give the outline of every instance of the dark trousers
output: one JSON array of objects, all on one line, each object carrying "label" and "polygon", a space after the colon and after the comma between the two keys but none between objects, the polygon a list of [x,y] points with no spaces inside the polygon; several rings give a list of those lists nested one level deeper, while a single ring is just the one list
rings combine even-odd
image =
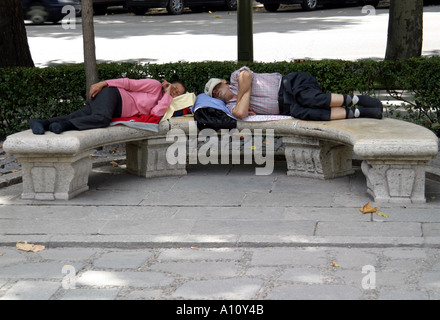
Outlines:
[{"label": "dark trousers", "polygon": [[122,109],[122,100],[118,89],[114,87],[105,87],[95,98],[88,100],[83,108],[68,115],[48,119],[50,123],[66,121],[70,121],[78,130],[84,130],[107,127],[111,124],[112,118],[117,118],[121,117]]},{"label": "dark trousers", "polygon": [[323,93],[322,89],[315,78],[310,74],[303,72],[294,72],[283,77],[279,95],[280,114],[289,115],[299,119],[306,120],[329,121],[331,112],[330,106],[331,98],[331,93]]}]

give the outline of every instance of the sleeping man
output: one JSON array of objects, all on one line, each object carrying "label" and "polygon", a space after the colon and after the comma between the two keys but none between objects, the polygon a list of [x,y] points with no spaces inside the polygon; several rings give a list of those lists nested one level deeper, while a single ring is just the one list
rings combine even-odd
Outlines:
[{"label": "sleeping man", "polygon": [[247,67],[243,67],[231,73],[230,84],[224,79],[211,78],[205,86],[205,93],[210,96],[224,101],[227,107],[235,117],[242,119],[249,115],[261,114],[282,115],[288,115],[298,119],[325,121],[341,119],[364,118],[382,119],[383,104],[378,100],[366,95],[355,95],[328,93],[323,92],[316,79],[310,74],[303,72],[294,72],[284,76],[278,73],[254,73]]}]

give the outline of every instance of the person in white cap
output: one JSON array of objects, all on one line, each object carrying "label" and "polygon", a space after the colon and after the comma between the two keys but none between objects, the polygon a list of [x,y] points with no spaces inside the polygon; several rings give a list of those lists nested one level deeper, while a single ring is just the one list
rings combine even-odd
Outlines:
[{"label": "person in white cap", "polygon": [[241,119],[254,114],[274,114],[289,115],[302,120],[317,120],[324,121],[355,118],[361,117],[382,119],[383,105],[379,100],[365,95],[355,95],[328,93],[323,92],[317,81],[311,74],[304,72],[294,72],[284,76],[279,73],[254,73],[247,67],[242,67],[231,74],[229,83],[224,79],[212,78],[205,85],[205,94],[223,101],[234,116]]}]

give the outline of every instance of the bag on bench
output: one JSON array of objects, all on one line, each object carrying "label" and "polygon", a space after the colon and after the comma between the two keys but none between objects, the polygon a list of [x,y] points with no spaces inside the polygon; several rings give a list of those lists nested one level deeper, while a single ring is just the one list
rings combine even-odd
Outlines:
[{"label": "bag on bench", "polygon": [[236,120],[228,115],[224,112],[218,109],[210,107],[202,107],[197,109],[194,113],[194,119],[196,120],[198,129],[201,130],[208,128],[212,129],[216,131],[222,129],[231,129],[236,128],[237,124]]},{"label": "bag on bench", "polygon": [[236,128],[237,122],[230,112],[226,107],[225,103],[218,99],[213,98],[203,93],[198,95],[192,111],[194,115],[194,119],[196,120],[198,129],[201,130],[208,128],[212,129],[216,131],[220,129],[231,129]]}]

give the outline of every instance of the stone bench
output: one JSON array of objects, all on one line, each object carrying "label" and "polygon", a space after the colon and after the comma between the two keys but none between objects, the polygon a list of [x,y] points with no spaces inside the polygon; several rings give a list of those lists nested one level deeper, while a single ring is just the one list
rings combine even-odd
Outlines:
[{"label": "stone bench", "polygon": [[[327,179],[353,174],[352,163],[353,152],[363,159],[362,170],[367,180],[367,189],[375,201],[387,202],[418,203],[425,202],[425,176],[426,166],[438,153],[438,139],[432,132],[418,125],[392,119],[375,120],[371,119],[342,120],[326,122],[305,121],[290,119],[268,122],[238,122],[237,129],[240,131],[245,129],[253,133],[257,130],[273,130],[274,135],[281,137],[284,144],[287,164],[287,175]],[[23,175],[23,199],[51,200],[56,199],[69,199],[82,192],[88,190],[88,176],[92,168],[90,153],[97,147],[117,143],[126,142],[127,156],[127,170],[131,173],[146,177],[177,175],[186,175],[186,163],[171,164],[166,160],[167,149],[174,143],[174,139],[167,139],[167,134],[174,130],[188,136],[195,127],[193,117],[172,118],[162,123],[158,133],[134,129],[120,126],[84,131],[70,131],[57,136],[49,132],[41,136],[33,135],[30,130],[10,135],[2,146],[8,154],[15,156],[22,165]]]}]

